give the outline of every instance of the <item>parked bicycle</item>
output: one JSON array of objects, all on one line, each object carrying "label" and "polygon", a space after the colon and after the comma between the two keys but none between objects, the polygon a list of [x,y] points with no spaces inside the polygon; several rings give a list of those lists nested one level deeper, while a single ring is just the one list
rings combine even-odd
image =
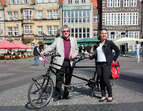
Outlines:
[{"label": "parked bicycle", "polygon": [[[50,76],[52,72],[59,80],[61,80],[64,85],[65,86],[69,89],[67,90],[72,90],[76,87],[89,86],[87,87],[91,88],[90,90],[90,94],[91,98],[93,96],[94,88],[96,88],[100,89],[99,84],[100,80],[99,82],[96,72],[96,69],[95,71],[92,78],[89,79],[78,76],[73,74],[72,76],[76,78],[80,79],[86,82],[87,83],[74,84],[66,85],[64,81],[56,72],[56,68],[51,65],[56,65],[62,67],[68,67],[66,66],[62,66],[53,62],[53,59],[56,57],[61,57],[59,56],[61,55],[57,54],[48,53],[43,56],[50,56],[50,64],[48,68],[46,70],[46,74],[36,78],[32,78],[32,83],[30,85],[28,92],[28,99],[31,106],[35,108],[41,108],[45,106],[49,103],[52,96],[53,95],[54,85],[53,81]],[[76,66],[76,63],[84,59],[85,58],[81,58],[83,57],[79,55],[74,59],[73,66],[70,68],[95,68],[95,66]]]}]

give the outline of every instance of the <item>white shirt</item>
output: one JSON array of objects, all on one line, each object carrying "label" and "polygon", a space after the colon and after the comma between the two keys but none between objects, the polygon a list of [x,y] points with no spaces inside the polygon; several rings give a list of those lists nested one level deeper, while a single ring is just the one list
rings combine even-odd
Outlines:
[{"label": "white shirt", "polygon": [[101,43],[97,48],[97,62],[106,62],[106,58],[102,48],[103,45]]}]

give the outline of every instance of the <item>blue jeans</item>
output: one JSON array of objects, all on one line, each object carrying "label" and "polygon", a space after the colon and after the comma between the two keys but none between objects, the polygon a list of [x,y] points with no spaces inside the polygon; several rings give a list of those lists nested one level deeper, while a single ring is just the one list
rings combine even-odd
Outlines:
[{"label": "blue jeans", "polygon": [[140,58],[139,49],[136,50],[137,54],[137,58],[139,61]]},{"label": "blue jeans", "polygon": [[38,65],[38,56],[35,56],[35,64],[33,65]]}]

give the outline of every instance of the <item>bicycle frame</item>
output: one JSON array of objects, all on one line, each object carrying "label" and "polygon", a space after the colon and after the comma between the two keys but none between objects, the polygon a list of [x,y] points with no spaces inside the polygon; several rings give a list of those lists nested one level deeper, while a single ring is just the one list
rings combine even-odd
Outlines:
[{"label": "bicycle frame", "polygon": [[[80,61],[81,60],[77,60],[77,62],[74,58],[73,66],[72,67],[64,66],[58,64],[53,62],[53,58],[55,57],[51,57],[50,65],[48,69],[47,67],[47,71],[46,75],[49,76],[50,76],[50,71],[65,85],[63,86],[67,86],[63,80],[53,69],[57,70],[59,70],[51,65],[55,65],[61,67],[65,67],[72,68],[73,71],[75,67],[76,68],[95,68],[95,66],[76,66],[76,63]],[[72,74],[73,77],[86,81],[89,83],[90,82],[97,82],[93,80],[95,79],[95,76],[96,72],[95,74],[94,72],[94,75],[92,79],[91,81],[91,79],[87,79],[82,77],[80,77],[76,75]],[[63,73],[65,73],[64,70]],[[95,69],[95,71],[96,71],[96,70]]]}]

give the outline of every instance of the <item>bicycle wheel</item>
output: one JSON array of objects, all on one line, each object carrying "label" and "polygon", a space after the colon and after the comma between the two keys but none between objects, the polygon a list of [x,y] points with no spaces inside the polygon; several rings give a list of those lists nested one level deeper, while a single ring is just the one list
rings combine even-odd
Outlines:
[{"label": "bicycle wheel", "polygon": [[41,77],[39,77],[35,79],[34,78],[29,88],[28,93],[28,99],[31,106],[35,108],[40,108],[46,106],[49,102],[53,94],[53,89],[54,87],[52,79],[49,77],[39,76]]}]

